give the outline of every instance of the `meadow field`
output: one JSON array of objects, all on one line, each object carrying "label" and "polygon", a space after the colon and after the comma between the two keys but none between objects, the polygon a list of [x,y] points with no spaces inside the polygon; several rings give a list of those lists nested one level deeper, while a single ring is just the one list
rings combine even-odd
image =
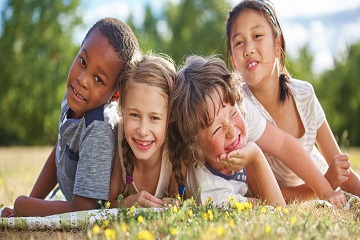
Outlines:
[{"label": "meadow field", "polygon": [[[149,211],[136,215],[128,209],[119,209],[122,213],[120,221],[100,222],[91,228],[62,231],[46,230],[40,231],[0,229],[0,239],[219,239],[259,239],[263,238],[272,239],[360,239],[360,203],[355,203],[348,209],[330,208],[315,202],[293,203],[284,208],[268,208],[264,206],[253,206],[235,202],[231,199],[227,208],[218,209],[212,205],[211,201],[206,205],[198,207],[190,200],[186,200],[178,207],[170,208],[160,213]],[[47,158],[51,151],[52,147],[0,147],[0,206],[11,206],[18,195],[28,195]],[[353,169],[360,174],[360,148],[349,148],[342,151],[349,153]]]}]

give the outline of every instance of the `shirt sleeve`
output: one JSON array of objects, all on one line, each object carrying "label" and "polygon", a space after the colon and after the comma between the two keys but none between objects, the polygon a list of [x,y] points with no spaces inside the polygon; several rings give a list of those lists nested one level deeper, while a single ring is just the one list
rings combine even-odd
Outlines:
[{"label": "shirt sleeve", "polygon": [[266,120],[262,115],[258,109],[254,106],[248,98],[244,96],[242,105],[243,104],[245,111],[245,117],[244,115],[245,122],[247,129],[247,137],[249,142],[256,142],[261,136],[264,133],[266,125]]},{"label": "shirt sleeve", "polygon": [[80,146],[79,159],[77,168],[73,193],[80,196],[96,199],[107,200],[109,193],[110,178],[115,149],[115,134],[112,128],[106,123],[102,121],[94,121],[87,129],[82,138],[83,139]]}]

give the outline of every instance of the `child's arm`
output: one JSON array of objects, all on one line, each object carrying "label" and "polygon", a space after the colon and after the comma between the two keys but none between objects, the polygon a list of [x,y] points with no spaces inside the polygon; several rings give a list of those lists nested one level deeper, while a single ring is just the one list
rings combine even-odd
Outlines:
[{"label": "child's arm", "polygon": [[157,198],[151,194],[145,191],[140,191],[140,192],[128,196],[120,201],[120,205],[124,207],[131,207],[132,205],[136,205],[136,207],[148,207],[161,208],[163,203],[162,200]]},{"label": "child's arm", "polygon": [[14,206],[14,216],[47,216],[55,214],[58,214],[66,212],[71,212],[85,210],[90,210],[95,208],[97,203],[96,199],[87,198],[76,195],[74,195],[72,201],[49,201],[31,197],[23,196],[18,197],[15,201]]},{"label": "child's arm", "polygon": [[360,179],[359,175],[354,172],[350,167],[349,155],[342,153],[333,135],[329,125],[326,119],[317,132],[317,146],[329,165],[329,169],[325,175],[331,184],[334,189],[340,186],[344,190],[353,194],[360,196]]},{"label": "child's arm", "polygon": [[145,191],[142,191],[138,193],[129,195],[121,200],[119,204],[118,200],[118,196],[124,192],[124,184],[122,175],[122,171],[119,157],[118,150],[116,150],[110,180],[109,200],[111,208],[116,208],[121,206],[124,207],[130,207],[136,203],[136,207],[155,207],[159,208],[162,207],[162,201],[149,193]]},{"label": "child's arm", "polygon": [[282,161],[293,171],[310,186],[319,198],[324,199],[335,205],[344,205],[346,202],[345,196],[341,193],[333,190],[330,184],[320,172],[299,142],[297,142],[295,138],[276,127],[267,121],[265,131],[256,142],[262,150],[274,156]]},{"label": "child's arm", "polygon": [[57,178],[55,157],[57,144],[56,143],[46,162],[34,186],[29,196],[34,198],[45,199],[45,198],[51,191],[55,186],[57,183]]},{"label": "child's arm", "polygon": [[253,142],[249,142],[242,148],[238,150],[232,152],[228,154],[227,159],[221,162],[226,166],[229,162],[233,167],[238,161],[242,162],[243,160],[238,158],[240,152],[248,152],[247,156],[252,160],[251,167],[254,174],[256,180],[259,193],[262,201],[266,201],[266,204],[271,205],[285,205],[285,202],[277,182],[273,173],[263,153],[259,147]]}]

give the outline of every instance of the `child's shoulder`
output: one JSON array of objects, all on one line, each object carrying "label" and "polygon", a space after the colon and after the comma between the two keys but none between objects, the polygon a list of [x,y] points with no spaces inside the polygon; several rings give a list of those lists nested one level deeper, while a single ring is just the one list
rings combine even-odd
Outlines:
[{"label": "child's shoulder", "polygon": [[94,121],[98,121],[107,123],[108,124],[113,128],[116,126],[119,121],[120,117],[117,110],[118,106],[117,102],[110,102],[103,105],[88,111],[84,116],[86,126],[88,126],[94,122]]},{"label": "child's shoulder", "polygon": [[313,93],[314,91],[312,84],[306,81],[301,80],[297,79],[291,78],[288,84],[293,92],[296,93]]}]

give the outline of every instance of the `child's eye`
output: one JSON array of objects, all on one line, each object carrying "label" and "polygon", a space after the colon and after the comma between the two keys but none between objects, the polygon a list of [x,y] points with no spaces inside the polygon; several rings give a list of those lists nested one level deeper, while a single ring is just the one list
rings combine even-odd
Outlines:
[{"label": "child's eye", "polygon": [[139,115],[135,113],[130,113],[129,115],[134,118],[139,118]]},{"label": "child's eye", "polygon": [[262,37],[262,35],[260,34],[256,34],[254,37],[254,39],[256,39]]},{"label": "child's eye", "polygon": [[222,127],[218,127],[217,130],[216,128],[212,135],[215,135],[218,131],[219,133],[219,131],[221,128]]},{"label": "child's eye", "polygon": [[238,112],[239,111],[235,111],[231,116],[231,117],[235,116]]},{"label": "child's eye", "polygon": [[98,83],[103,84],[104,84],[104,81],[99,77],[95,77],[95,79]]},{"label": "child's eye", "polygon": [[151,116],[153,117],[150,117],[150,119],[156,121],[156,120],[160,120],[160,118],[155,116]]},{"label": "child's eye", "polygon": [[86,67],[86,63],[84,59],[82,57],[78,58],[80,59],[80,62],[82,66]]},{"label": "child's eye", "polygon": [[237,41],[236,43],[235,41],[235,46],[239,46],[243,44],[243,41]]}]

